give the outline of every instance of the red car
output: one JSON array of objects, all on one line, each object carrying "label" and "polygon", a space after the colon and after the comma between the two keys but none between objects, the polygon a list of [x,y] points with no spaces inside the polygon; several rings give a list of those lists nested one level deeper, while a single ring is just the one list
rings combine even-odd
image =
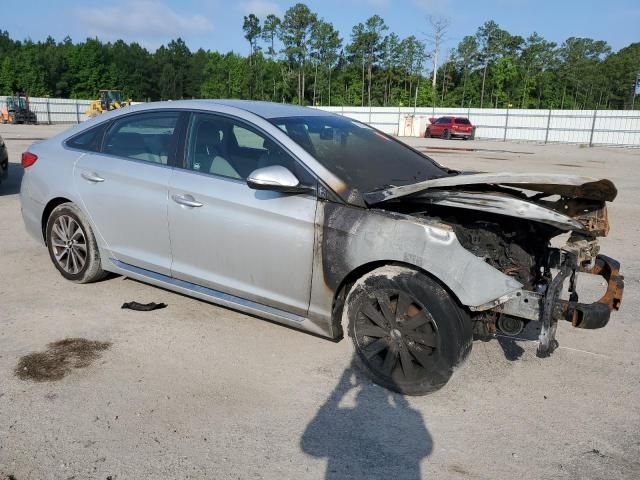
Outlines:
[{"label": "red car", "polygon": [[475,135],[475,128],[471,123],[468,118],[462,117],[457,117],[445,116],[447,117],[433,118],[429,118],[430,124],[426,127],[425,138],[436,137],[440,137],[446,139],[457,137],[465,139],[474,139]]}]

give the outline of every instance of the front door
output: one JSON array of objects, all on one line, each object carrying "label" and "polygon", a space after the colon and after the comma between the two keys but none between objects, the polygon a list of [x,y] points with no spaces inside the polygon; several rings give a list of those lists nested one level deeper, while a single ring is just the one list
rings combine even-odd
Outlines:
[{"label": "front door", "polygon": [[173,254],[172,275],[183,280],[301,315],[306,314],[309,305],[314,241],[314,223],[317,201],[316,196],[311,194],[295,195],[253,190],[247,186],[245,179],[255,168],[278,164],[286,166],[304,183],[313,184],[313,177],[279,146],[265,135],[239,120],[210,114],[193,113],[187,137],[184,169],[176,169],[171,178],[169,192],[169,218],[171,245]]},{"label": "front door", "polygon": [[106,133],[101,153],[87,153],[77,161],[74,171],[74,183],[95,228],[112,257],[122,262],[167,275],[170,275],[171,255],[167,217],[168,186],[171,175],[171,161],[175,151],[179,113],[174,111],[134,114],[115,120]]}]

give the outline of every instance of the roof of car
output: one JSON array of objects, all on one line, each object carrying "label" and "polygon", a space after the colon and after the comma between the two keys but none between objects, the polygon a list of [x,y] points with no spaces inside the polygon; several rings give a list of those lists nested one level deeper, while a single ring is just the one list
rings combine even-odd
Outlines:
[{"label": "roof of car", "polygon": [[233,107],[248,111],[264,118],[273,118],[299,116],[325,116],[330,114],[326,112],[312,108],[287,104],[262,101],[241,100],[225,99],[219,100],[211,100],[212,103]]},{"label": "roof of car", "polygon": [[142,110],[163,108],[199,108],[216,110],[216,106],[224,106],[243,110],[254,114],[266,119],[299,116],[325,116],[332,115],[331,113],[312,108],[280,103],[261,101],[240,100],[230,99],[196,99],[194,100],[184,100],[144,103],[133,106],[130,110]]}]

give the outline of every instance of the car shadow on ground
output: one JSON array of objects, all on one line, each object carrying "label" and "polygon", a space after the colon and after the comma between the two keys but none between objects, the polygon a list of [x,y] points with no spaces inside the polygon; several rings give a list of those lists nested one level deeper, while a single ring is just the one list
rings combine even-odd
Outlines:
[{"label": "car shadow on ground", "polygon": [[420,412],[410,406],[407,398],[372,383],[352,363],[346,370],[336,387],[308,425],[300,442],[301,450],[312,457],[327,459],[326,480],[350,479],[372,479],[417,480],[421,478],[420,462],[432,453],[433,441]]},{"label": "car shadow on ground", "polygon": [[24,169],[21,165],[13,163],[8,163],[8,177],[0,183],[0,196],[5,196],[17,194],[20,192],[21,181],[24,173]]},{"label": "car shadow on ground", "polygon": [[525,350],[521,345],[521,343],[528,343],[539,340],[540,328],[539,322],[535,322],[531,321],[526,325],[522,332],[521,332],[515,336],[511,336],[498,332],[495,336],[504,353],[506,359],[510,361],[515,361],[520,359],[525,352]]}]

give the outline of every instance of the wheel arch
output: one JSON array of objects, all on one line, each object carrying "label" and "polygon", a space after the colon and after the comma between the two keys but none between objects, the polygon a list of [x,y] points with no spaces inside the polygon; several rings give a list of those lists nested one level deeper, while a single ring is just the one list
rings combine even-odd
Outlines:
[{"label": "wheel arch", "polygon": [[48,202],[45,207],[42,214],[41,225],[41,229],[42,235],[45,245],[47,244],[46,233],[46,227],[50,216],[54,209],[60,205],[66,203],[74,203],[70,199],[63,197],[55,197]]},{"label": "wheel arch", "polygon": [[331,319],[333,332],[336,332],[336,340],[341,340],[344,336],[344,332],[342,326],[342,315],[345,301],[348,293],[355,282],[360,278],[378,268],[390,265],[404,267],[427,276],[436,282],[445,289],[459,306],[465,310],[469,311],[468,307],[462,304],[456,294],[437,276],[421,267],[411,263],[393,260],[380,260],[363,264],[350,271],[343,279],[336,290],[334,295],[331,312]]}]

